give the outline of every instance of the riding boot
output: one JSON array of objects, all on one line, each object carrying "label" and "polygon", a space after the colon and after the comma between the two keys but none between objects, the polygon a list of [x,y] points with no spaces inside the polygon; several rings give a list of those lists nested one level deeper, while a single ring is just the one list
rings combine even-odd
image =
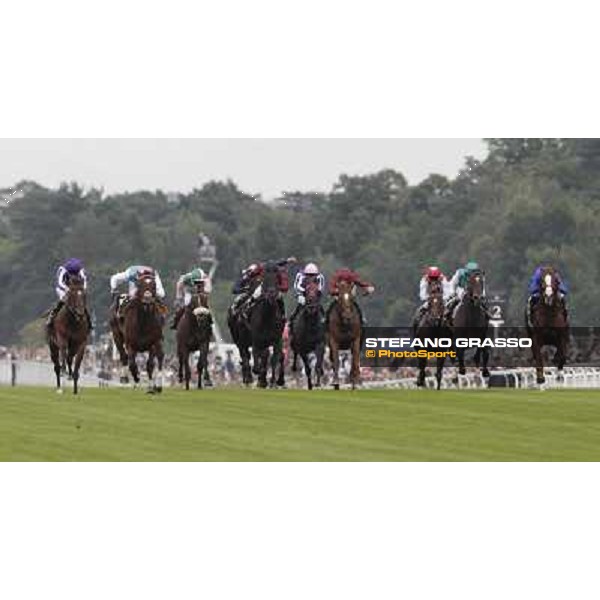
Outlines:
[{"label": "riding boot", "polygon": [[286,320],[285,315],[285,306],[283,298],[279,297],[277,300],[278,306],[279,306],[281,315],[282,315],[283,320],[284,324]]},{"label": "riding boot", "polygon": [[293,328],[293,324],[301,309],[301,305],[297,304],[294,309],[292,313],[289,317],[289,321],[290,329]]},{"label": "riding boot", "polygon": [[46,328],[51,329],[53,325],[53,322],[56,316],[64,304],[62,300],[59,300],[55,306],[51,309],[47,316],[46,323]]},{"label": "riding boot", "polygon": [[185,306],[182,306],[178,307],[173,317],[170,327],[170,329],[175,330],[176,330],[179,322],[185,310]]},{"label": "riding boot", "polygon": [[356,308],[359,314],[361,326],[364,327],[366,326],[366,319],[363,314],[362,310],[360,306],[356,300],[354,300],[354,305]]}]

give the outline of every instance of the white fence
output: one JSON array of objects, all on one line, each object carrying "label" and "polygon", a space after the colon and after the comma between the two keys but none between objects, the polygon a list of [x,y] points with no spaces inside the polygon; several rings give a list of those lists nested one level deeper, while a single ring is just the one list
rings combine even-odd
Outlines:
[{"label": "white fence", "polygon": [[[53,365],[48,362],[18,360],[15,362],[16,374],[16,381],[17,385],[55,386],[55,377]],[[119,385],[112,382],[107,382],[89,374],[81,374],[79,384],[83,387],[101,387],[109,385]],[[12,368],[11,361],[7,359],[5,360],[0,360],[0,385],[11,385],[12,379]],[[65,378],[62,383],[66,385],[69,383]]]}]

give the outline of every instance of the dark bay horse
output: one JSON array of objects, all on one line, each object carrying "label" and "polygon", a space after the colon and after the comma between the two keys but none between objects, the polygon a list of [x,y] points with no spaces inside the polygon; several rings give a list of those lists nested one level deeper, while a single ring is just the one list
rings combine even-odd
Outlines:
[{"label": "dark bay horse", "polygon": [[[136,385],[140,380],[136,359],[138,353],[147,352],[148,356],[146,366],[149,382],[148,393],[161,393],[163,386],[163,365],[164,361],[163,338],[163,329],[165,322],[165,309],[159,302],[156,295],[156,284],[155,277],[151,274],[145,274],[138,279],[136,296],[123,308],[124,315],[121,328],[124,349],[127,355],[129,369]],[[158,362],[158,373],[155,375],[155,358]]]},{"label": "dark bay horse", "polygon": [[[452,332],[446,320],[442,283],[438,281],[434,281],[429,284],[428,302],[424,312],[418,321],[415,327],[414,337],[423,340],[434,340],[440,338],[452,338]],[[424,387],[426,378],[425,373],[427,362],[427,358],[418,358],[418,367],[419,371],[417,381],[417,387]],[[440,390],[445,357],[436,357],[436,374],[437,390]],[[434,348],[433,350],[437,352],[444,352],[449,349]]]},{"label": "dark bay horse", "polygon": [[80,366],[85,352],[89,331],[86,303],[87,299],[83,280],[79,278],[72,278],[68,286],[68,290],[63,300],[63,306],[56,315],[51,326],[47,330],[47,339],[56,377],[57,392],[62,393],[61,382],[61,371],[68,370],[68,375],[73,381],[73,393],[78,395],[78,386]]},{"label": "dark bay horse", "polygon": [[352,358],[350,380],[353,390],[360,382],[360,353],[362,328],[360,315],[354,301],[353,292],[354,284],[341,280],[338,285],[339,294],[332,307],[328,311],[329,317],[327,331],[327,341],[329,346],[332,365],[334,389],[339,390],[339,350],[350,350]]},{"label": "dark bay horse", "polygon": [[[279,283],[279,267],[274,263],[267,262],[265,269],[260,294],[251,307],[249,319],[252,343],[253,371],[258,377],[258,387],[267,387],[267,374],[269,362],[270,348],[274,349],[271,360],[273,371],[271,386],[283,387],[285,383],[282,358],[283,348],[283,332],[285,325],[285,315],[282,310],[282,303],[279,296],[280,292]],[[277,379],[275,375],[277,365],[279,368],[279,373]]]},{"label": "dark bay horse", "polygon": [[547,345],[556,347],[556,352],[552,361],[558,369],[559,379],[562,379],[562,371],[565,364],[570,333],[568,320],[564,301],[559,291],[560,280],[557,271],[552,267],[548,267],[543,270],[540,280],[539,299],[531,308],[530,317],[526,312],[526,326],[528,333],[532,340],[532,353],[536,367],[537,383],[541,385],[545,382],[544,370],[543,347]]},{"label": "dark bay horse", "polygon": [[237,347],[240,355],[240,359],[243,385],[251,385],[253,381],[252,369],[250,365],[252,341],[252,335],[249,321],[240,310],[235,310],[232,305],[228,311],[227,319],[229,330],[231,334],[232,340]]},{"label": "dark bay horse", "polygon": [[[483,305],[484,289],[485,282],[483,271],[474,271],[469,276],[464,294],[454,312],[452,329],[454,337],[462,337],[484,339],[489,335],[489,317]],[[481,366],[481,373],[484,378],[488,378],[490,374],[488,366],[490,352],[487,346],[476,350],[474,357],[474,362],[477,367]],[[465,348],[456,348],[459,367],[458,368],[461,375],[466,374],[465,363]]]},{"label": "dark bay horse", "polygon": [[185,388],[189,391],[191,374],[189,359],[191,353],[198,351],[197,371],[198,379],[197,385],[198,389],[202,389],[203,377],[206,387],[212,387],[208,366],[208,360],[209,346],[212,333],[212,316],[208,304],[208,298],[201,283],[192,295],[191,303],[186,307],[177,327],[176,336],[179,365],[178,375],[180,384],[185,380]]},{"label": "dark bay horse", "polygon": [[323,374],[323,363],[325,343],[325,330],[322,317],[321,294],[317,281],[310,281],[306,283],[305,296],[306,302],[294,320],[291,333],[291,341],[290,345],[293,352],[292,372],[297,372],[297,359],[299,354],[303,362],[309,391],[313,389],[312,376],[310,361],[310,354],[314,352],[316,360],[315,366],[316,380],[316,386],[320,387]]}]

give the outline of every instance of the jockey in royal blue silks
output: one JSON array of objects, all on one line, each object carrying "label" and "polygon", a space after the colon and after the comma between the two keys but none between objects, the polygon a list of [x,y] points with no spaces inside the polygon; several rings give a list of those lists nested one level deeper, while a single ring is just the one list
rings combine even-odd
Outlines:
[{"label": "jockey in royal blue silks", "polygon": [[563,301],[565,309],[565,317],[567,312],[566,305],[566,297],[569,293],[568,286],[557,269],[543,265],[538,265],[530,279],[528,287],[529,297],[527,306],[528,308],[528,316],[530,316],[532,307],[539,301],[541,292],[541,280],[543,272],[547,268],[552,268],[554,271],[558,280],[558,289],[560,296]]},{"label": "jockey in royal blue silks", "polygon": [[[82,260],[75,258],[70,258],[59,266],[56,272],[56,279],[55,290],[58,297],[58,301],[48,314],[46,325],[51,328],[54,319],[64,304],[64,298],[68,292],[70,280],[74,278],[80,279],[83,283],[84,289],[87,290],[87,277]],[[90,316],[86,309],[86,314],[88,322],[88,326],[92,329],[92,324]]]}]

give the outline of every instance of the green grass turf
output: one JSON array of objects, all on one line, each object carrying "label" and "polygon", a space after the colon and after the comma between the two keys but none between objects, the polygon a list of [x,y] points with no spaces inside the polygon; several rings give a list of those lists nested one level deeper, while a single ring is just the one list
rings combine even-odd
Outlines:
[{"label": "green grass turf", "polygon": [[112,389],[84,389],[79,398],[68,392],[59,397],[52,389],[0,387],[0,461],[433,461],[543,461],[600,460],[600,390],[558,390],[541,392],[520,390],[438,391],[363,390],[359,391],[278,391],[234,388],[187,392],[173,389],[153,398],[140,390]]}]

